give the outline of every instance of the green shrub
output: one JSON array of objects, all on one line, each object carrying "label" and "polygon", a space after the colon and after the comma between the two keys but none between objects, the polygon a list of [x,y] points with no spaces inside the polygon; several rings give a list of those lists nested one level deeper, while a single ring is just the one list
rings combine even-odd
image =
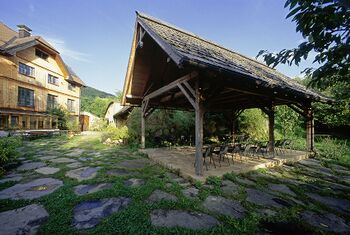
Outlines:
[{"label": "green shrub", "polygon": [[58,117],[58,121],[57,125],[60,130],[67,130],[68,128],[69,117],[70,115],[67,109],[62,106],[57,106],[59,107],[52,108],[49,110],[49,114],[54,115]]},{"label": "green shrub", "polygon": [[103,133],[101,138],[102,140],[102,142],[104,142],[108,139],[110,139],[111,142],[119,141],[123,141],[129,138],[129,132],[127,127],[126,126],[118,127],[109,126],[103,130]]},{"label": "green shrub", "polygon": [[81,127],[78,120],[75,118],[70,119],[67,123],[67,128],[68,130],[74,132],[78,132],[78,134],[81,130]]},{"label": "green shrub", "polygon": [[0,138],[0,167],[1,169],[4,165],[5,164],[11,162],[15,160],[18,153],[17,154],[16,148],[20,146],[21,144],[21,139],[17,137],[6,137],[4,138]]},{"label": "green shrub", "polygon": [[319,156],[325,158],[343,162],[350,162],[350,147],[346,140],[342,140],[330,138],[322,138],[316,145],[316,151]]},{"label": "green shrub", "polygon": [[257,109],[246,109],[239,117],[239,128],[241,132],[247,135],[251,138],[257,140],[267,140],[268,138],[268,127],[267,129],[268,122],[265,114],[263,114],[261,110]]},{"label": "green shrub", "polygon": [[[145,124],[146,146],[164,146],[180,144],[183,142],[189,142],[191,135],[193,141],[194,131],[194,114],[190,112],[169,110],[155,110],[147,119]],[[140,143],[141,124],[141,114],[139,108],[134,108],[130,114],[126,124],[129,130],[129,142]]]},{"label": "green shrub", "polygon": [[107,122],[105,121],[107,120],[105,120],[101,118],[102,119],[97,120],[93,123],[92,124],[89,128],[90,131],[101,131],[105,130],[108,126]]}]

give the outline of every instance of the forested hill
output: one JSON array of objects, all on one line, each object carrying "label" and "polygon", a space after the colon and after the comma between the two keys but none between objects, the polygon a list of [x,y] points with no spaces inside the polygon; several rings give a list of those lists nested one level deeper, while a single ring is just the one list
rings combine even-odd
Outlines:
[{"label": "forested hill", "polygon": [[86,87],[82,87],[81,92],[81,97],[99,97],[101,98],[112,97],[115,95],[102,91],[101,91],[97,89],[87,86]]},{"label": "forested hill", "polygon": [[84,111],[89,112],[99,117],[103,117],[110,102],[114,101],[118,101],[118,97],[112,94],[90,87],[83,87],[81,91],[81,111]]}]

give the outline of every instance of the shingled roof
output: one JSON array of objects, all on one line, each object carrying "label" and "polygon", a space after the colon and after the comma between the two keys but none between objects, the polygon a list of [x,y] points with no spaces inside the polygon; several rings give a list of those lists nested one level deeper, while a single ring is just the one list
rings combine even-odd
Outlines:
[{"label": "shingled roof", "polygon": [[243,75],[248,79],[252,79],[261,85],[273,88],[278,87],[284,90],[305,96],[310,100],[328,102],[330,99],[309,89],[274,69],[267,66],[254,59],[248,57],[231,50],[172,25],[141,13],[137,12],[137,19],[140,24],[163,49],[176,64],[181,67],[187,64],[203,67],[209,67],[216,70],[230,72]]},{"label": "shingled roof", "polygon": [[54,54],[58,56],[58,58],[63,64],[68,73],[68,81],[84,86],[85,84],[70,67],[65,64],[62,59],[59,52],[48,42],[40,36],[29,36],[20,38],[17,32],[11,29],[0,21],[0,54],[9,55],[13,56],[19,51],[35,46],[39,45],[43,46],[49,50]]}]

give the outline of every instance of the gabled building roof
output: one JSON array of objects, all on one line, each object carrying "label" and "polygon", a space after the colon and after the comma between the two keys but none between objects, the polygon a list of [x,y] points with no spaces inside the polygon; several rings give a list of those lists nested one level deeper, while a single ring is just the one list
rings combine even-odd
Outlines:
[{"label": "gabled building roof", "polygon": [[20,38],[18,32],[11,29],[1,22],[0,23],[0,54],[8,55],[13,56],[19,51],[21,51],[31,47],[39,45],[43,47],[56,57],[65,70],[68,75],[68,81],[80,85],[85,86],[84,82],[79,78],[73,70],[64,63],[61,57],[59,52],[48,42],[40,36],[28,36]]},{"label": "gabled building roof", "polygon": [[313,101],[322,101],[326,102],[330,100],[322,95],[305,87],[294,80],[284,75],[276,70],[261,63],[256,60],[243,55],[200,37],[170,24],[146,15],[142,13],[137,12],[137,21],[141,26],[159,45],[179,68],[189,65],[203,68],[204,67],[212,69],[221,72],[223,71],[240,75],[246,79],[254,80],[258,85],[274,88],[280,88],[288,92],[304,96]]}]

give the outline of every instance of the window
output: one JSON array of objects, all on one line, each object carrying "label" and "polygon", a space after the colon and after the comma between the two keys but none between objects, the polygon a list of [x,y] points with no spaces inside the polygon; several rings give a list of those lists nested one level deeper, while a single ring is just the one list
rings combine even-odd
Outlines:
[{"label": "window", "polygon": [[75,88],[76,86],[70,83],[68,83],[68,90],[73,91],[75,91]]},{"label": "window", "polygon": [[18,116],[11,116],[11,127],[17,127],[18,126],[18,122],[19,120]]},{"label": "window", "polygon": [[48,83],[53,84],[58,86],[59,85],[59,81],[58,77],[56,77],[50,74],[48,74]]},{"label": "window", "polygon": [[34,77],[35,75],[35,69],[32,67],[22,63],[19,63],[19,73],[24,75]]},{"label": "window", "polygon": [[49,56],[48,55],[48,54],[38,49],[35,49],[35,54],[36,56],[41,58],[45,60],[47,60]]},{"label": "window", "polygon": [[30,107],[34,107],[34,91],[32,90],[20,87],[18,89],[18,105],[21,106]]},{"label": "window", "polygon": [[6,129],[8,126],[8,115],[0,115],[0,129]]},{"label": "window", "polygon": [[58,97],[50,94],[48,94],[47,99],[47,110],[57,107],[57,103],[58,103],[57,101]]},{"label": "window", "polygon": [[74,100],[68,99],[67,102],[67,107],[68,111],[73,112],[75,111],[74,104]]}]

